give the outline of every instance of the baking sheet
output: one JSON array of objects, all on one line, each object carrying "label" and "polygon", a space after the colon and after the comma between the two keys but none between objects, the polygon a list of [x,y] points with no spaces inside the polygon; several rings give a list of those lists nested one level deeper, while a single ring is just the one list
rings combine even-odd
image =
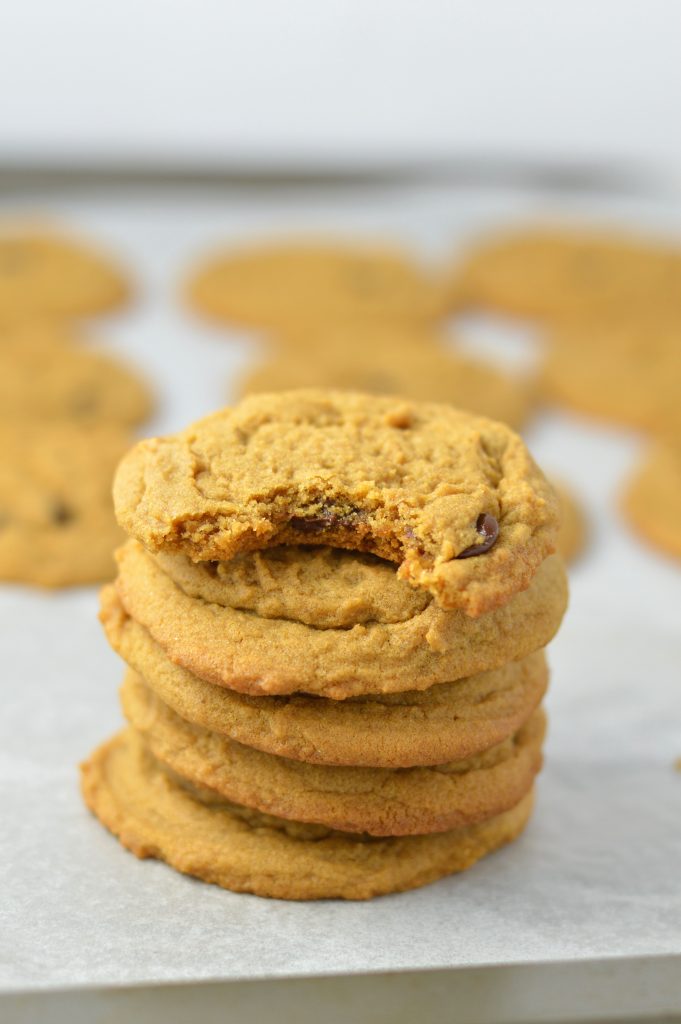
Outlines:
[{"label": "baking sheet", "polygon": [[[83,809],[78,793],[76,763],[122,722],[116,694],[123,666],[108,648],[96,620],[97,598],[92,588],[46,595],[21,587],[0,587],[1,656],[4,696],[0,721],[1,878],[0,987],[3,991],[69,986],[287,976],[681,954],[681,775],[673,766],[681,751],[681,570],[632,539],[614,511],[617,491],[642,446],[637,436],[560,414],[545,414],[527,434],[542,467],[572,482],[591,518],[592,546],[571,574],[571,606],[560,634],[551,647],[550,730],[536,816],[522,839],[464,874],[411,893],[356,904],[333,901],[297,904],[232,894],[180,876],[162,864],[133,858]],[[140,281],[140,301],[132,312],[102,321],[97,334],[106,348],[130,355],[155,378],[163,405],[150,431],[174,429],[225,402],[228,382],[249,359],[246,340],[196,322],[175,302],[174,287],[183,267],[211,241],[297,226],[393,234],[436,256],[477,227],[546,207],[547,197],[384,188],[346,193],[234,192],[227,195],[123,193],[25,197],[21,209],[49,209],[118,249]],[[681,226],[665,202],[609,203],[582,198],[561,208],[681,233]],[[472,343],[514,361],[527,359],[534,347],[523,331],[481,321],[467,326]]]}]

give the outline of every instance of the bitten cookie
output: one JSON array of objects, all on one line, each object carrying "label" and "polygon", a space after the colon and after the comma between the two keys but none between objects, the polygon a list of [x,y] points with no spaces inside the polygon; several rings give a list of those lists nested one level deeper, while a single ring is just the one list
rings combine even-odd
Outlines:
[{"label": "bitten cookie", "polygon": [[151,551],[180,552],[195,560],[228,560],[240,552],[287,543],[311,543],[367,551],[400,564],[399,576],[432,593],[441,606],[477,616],[498,607],[529,585],[542,562],[554,549],[559,520],[558,500],[520,438],[505,426],[445,406],[345,392],[301,391],[253,396],[173,436],[141,442],[123,460],[116,476],[114,495],[119,523]]},{"label": "bitten cookie", "polygon": [[132,730],[126,730],[99,748],[82,767],[82,786],[85,803],[120,842],[140,858],[151,857],[162,859],[179,871],[235,891],[287,899],[315,899],[326,898],[367,899],[381,894],[408,890],[469,867],[486,854],[515,839],[524,828],[532,810],[532,792],[525,796],[516,807],[479,825],[433,835],[379,839],[333,831],[319,826],[298,824],[231,804],[213,791],[189,787],[164,771]]},{"label": "bitten cookie", "polygon": [[187,285],[188,302],[199,312],[228,323],[259,328],[286,328],[309,324],[324,324],[346,320],[387,320],[423,322],[433,320],[444,311],[446,304],[445,288],[398,249],[386,246],[367,246],[309,240],[300,240],[218,252],[197,271]]},{"label": "bitten cookie", "polygon": [[656,441],[628,483],[622,498],[622,509],[626,519],[639,534],[664,552],[681,558],[681,441]]},{"label": "bitten cookie", "polygon": [[151,411],[152,403],[149,389],[134,371],[114,358],[73,343],[77,339],[66,329],[47,324],[33,325],[0,330],[0,417],[5,420],[20,417],[49,420],[61,418],[76,423],[98,419],[123,424],[135,424],[145,419]]},{"label": "bitten cookie", "polygon": [[512,314],[560,319],[566,315],[603,313],[662,307],[679,310],[681,303],[681,249],[665,243],[612,232],[566,227],[522,227],[479,243],[454,269],[451,285],[452,301],[456,306],[473,306]]},{"label": "bitten cookie", "polygon": [[111,578],[114,572],[113,550],[123,537],[114,519],[111,497],[111,482],[115,466],[130,443],[130,435],[119,426],[95,423],[78,427],[65,422],[44,423],[14,421],[0,424],[0,445],[3,455],[0,465],[0,579],[54,587],[94,582]]},{"label": "bitten cookie", "polygon": [[326,387],[402,396],[408,399],[449,403],[459,408],[506,423],[519,429],[528,420],[534,401],[533,388],[528,380],[502,371],[491,364],[468,356],[449,348],[434,333],[415,329],[380,327],[344,327],[329,325],[283,346],[263,364],[246,374],[240,390],[244,394],[304,387]]},{"label": "bitten cookie", "polygon": [[0,226],[0,323],[14,323],[36,317],[58,319],[91,315],[119,306],[128,298],[129,284],[114,262],[72,238],[48,231]]}]

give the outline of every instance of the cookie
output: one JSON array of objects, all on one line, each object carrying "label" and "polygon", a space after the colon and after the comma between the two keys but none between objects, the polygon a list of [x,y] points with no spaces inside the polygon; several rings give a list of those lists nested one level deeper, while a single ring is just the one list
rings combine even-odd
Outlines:
[{"label": "cookie", "polygon": [[187,284],[188,302],[200,313],[230,324],[259,328],[282,328],[343,321],[431,321],[443,313],[446,305],[445,291],[441,284],[397,248],[310,240],[264,243],[259,246],[218,252],[201,267]]},{"label": "cookie", "polygon": [[267,362],[246,374],[240,389],[242,394],[310,387],[340,388],[377,394],[400,395],[411,400],[449,403],[459,408],[506,423],[518,429],[528,420],[533,404],[533,391],[528,381],[500,370],[490,364],[446,348],[442,340],[431,332],[415,329],[376,327],[342,327],[330,325],[306,335],[305,344],[290,345],[271,355]]},{"label": "cookie", "polygon": [[665,243],[612,232],[564,227],[528,227],[490,238],[474,247],[455,269],[451,282],[452,302],[457,306],[470,306],[523,316],[559,319],[567,315],[667,308],[679,310],[681,306],[681,249]]},{"label": "cookie", "polygon": [[72,238],[46,230],[24,229],[7,226],[0,229],[0,323],[15,323],[36,317],[62,319],[92,315],[122,305],[128,297],[130,287],[121,272],[110,260]]},{"label": "cookie", "polygon": [[654,443],[629,481],[622,497],[622,510],[626,519],[637,533],[661,550],[681,559],[681,441],[668,440],[664,441],[659,440]]},{"label": "cookie", "polygon": [[107,828],[136,856],[161,858],[177,870],[234,891],[287,899],[312,899],[329,898],[362,899],[421,886],[471,866],[484,855],[515,839],[524,828],[532,811],[532,793],[527,794],[516,807],[481,824],[435,835],[381,839],[339,833],[312,825],[300,825],[220,801],[217,793],[188,788],[161,768],[132,730],[126,730],[99,748],[82,767],[82,789],[86,804]]},{"label": "cookie", "polygon": [[206,602],[252,612],[261,618],[286,619],[320,628],[346,628],[369,623],[393,624],[414,618],[430,604],[431,598],[427,592],[414,589],[397,575],[395,565],[368,554],[325,547],[301,547],[292,545],[271,548],[239,555],[227,562],[220,561],[193,563],[186,556],[161,552],[154,556],[156,562],[186,595],[197,597]]},{"label": "cookie", "polygon": [[574,318],[552,331],[541,378],[541,386],[547,400],[605,420],[657,432],[681,427],[681,315],[674,320],[653,314],[644,316],[615,315],[605,318]]},{"label": "cookie", "polygon": [[540,766],[545,716],[537,710],[519,732],[490,749],[465,760],[435,766],[396,769],[328,766],[284,758],[238,744],[222,735],[187,722],[163,703],[135,672],[128,672],[120,694],[124,713],[156,759],[193,784],[208,787],[232,802],[299,822],[320,824],[336,830],[382,836],[422,834],[445,831],[478,823],[513,807],[529,790]]},{"label": "cookie", "polygon": [[122,424],[134,424],[142,421],[149,415],[152,405],[149,389],[133,370],[111,357],[72,343],[77,339],[63,328],[44,324],[16,327],[0,332],[0,417],[11,420],[20,417],[40,419],[68,419],[75,423],[100,419]]},{"label": "cookie", "polygon": [[369,552],[400,564],[400,577],[431,592],[443,608],[462,609],[472,617],[499,607],[530,584],[540,564],[554,549],[559,519],[557,499],[520,438],[507,427],[445,406],[343,392],[306,390],[253,396],[198,423],[177,435],[140,442],[121,463],[113,491],[120,524],[150,550],[184,553],[194,561],[229,560],[241,552],[301,541]]},{"label": "cookie", "polygon": [[0,579],[52,587],[89,583],[111,578],[114,571],[113,550],[123,537],[114,517],[111,496],[111,481],[116,464],[130,443],[130,435],[122,427],[100,423],[80,427],[64,422],[43,423],[15,421],[0,423],[0,445],[3,455],[0,465]]},{"label": "cookie", "polygon": [[208,682],[256,696],[302,692],[337,699],[369,693],[389,693],[418,690],[495,668],[545,647],[559,626],[567,601],[564,568],[556,556],[544,561],[530,588],[490,614],[474,619],[459,611],[445,612],[432,602],[420,613],[407,620],[391,624],[372,622],[348,628],[325,629],[286,619],[263,619],[247,611],[220,606],[185,594],[138,543],[131,540],[116,553],[120,570],[114,586],[126,613],[142,625],[172,661]]},{"label": "cookie", "polygon": [[561,524],[558,536],[557,547],[558,554],[568,563],[574,561],[582,552],[586,543],[587,531],[585,515],[580,503],[569,487],[562,482],[552,478],[552,484],[559,500],[561,511]]},{"label": "cookie", "polygon": [[185,720],[271,754],[319,764],[393,768],[430,765],[465,759],[489,748],[516,732],[530,716],[544,695],[548,679],[546,660],[542,650],[488,672],[418,691],[347,699],[341,702],[297,694],[286,696],[251,697],[204,681],[169,660],[147,630],[126,614],[112,585],[103,590],[100,617],[112,648],[136,671],[161,700]]}]

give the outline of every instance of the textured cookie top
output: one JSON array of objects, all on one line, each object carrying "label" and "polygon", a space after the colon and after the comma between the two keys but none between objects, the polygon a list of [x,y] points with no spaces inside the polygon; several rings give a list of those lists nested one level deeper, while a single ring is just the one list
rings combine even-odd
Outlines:
[{"label": "textured cookie top", "polygon": [[309,390],[254,396],[173,436],[142,441],[122,461],[115,480],[114,497],[119,523],[150,550],[183,553],[193,560],[228,560],[241,552],[290,543],[321,544],[369,552],[400,564],[400,577],[429,590],[444,608],[461,608],[474,617],[499,606],[530,583],[540,563],[553,550],[559,517],[555,495],[519,437],[506,427],[441,405],[408,403],[398,398],[379,398],[353,393]]},{"label": "textured cookie top", "polygon": [[218,253],[197,272],[188,285],[189,301],[200,311],[222,320],[248,326],[281,328],[299,324],[326,323],[343,319],[386,319],[415,320],[434,319],[445,307],[445,290],[398,249],[384,245],[351,245],[346,243],[309,239],[298,241],[268,244]]},{"label": "textured cookie top", "polygon": [[506,373],[484,360],[475,359],[447,347],[434,332],[415,328],[394,328],[383,325],[346,327],[334,325],[285,339],[280,352],[258,367],[246,374],[242,384],[243,394],[303,387],[327,387],[390,395],[399,394],[411,400],[442,402],[519,427],[527,420],[533,404],[533,391],[530,382],[517,375]]},{"label": "textured cookie top", "polygon": [[44,231],[24,230],[0,226],[0,322],[7,321],[12,322],[36,315],[63,316],[75,316],[93,313],[118,305],[126,299],[129,289],[126,281],[117,268],[109,260],[70,238]]},{"label": "textured cookie top", "polygon": [[567,227],[527,227],[479,243],[458,268],[451,288],[455,301],[526,315],[559,315],[664,305],[678,309],[681,284],[681,250],[665,243],[615,232],[584,230]]},{"label": "textured cookie top", "polygon": [[28,417],[39,419],[62,418],[74,422],[96,419],[102,419],[123,424],[140,422],[149,414],[152,404],[149,392],[143,381],[129,368],[115,359],[82,346],[70,333],[53,325],[34,325],[0,331],[0,408],[5,418]]}]

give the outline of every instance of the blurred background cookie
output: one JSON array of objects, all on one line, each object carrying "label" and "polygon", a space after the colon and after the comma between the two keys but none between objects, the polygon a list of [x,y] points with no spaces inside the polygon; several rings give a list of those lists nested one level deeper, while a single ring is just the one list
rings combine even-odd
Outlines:
[{"label": "blurred background cookie", "polygon": [[283,329],[302,324],[330,324],[341,320],[403,320],[417,322],[430,322],[446,310],[445,288],[407,253],[388,245],[301,239],[267,243],[217,252],[196,271],[187,284],[187,300],[199,312],[227,323],[249,327]]},{"label": "blurred background cookie", "polygon": [[654,239],[591,228],[546,227],[530,225],[490,236],[476,245],[462,258],[451,277],[451,302],[456,307],[464,306],[528,317],[561,317],[565,315],[667,306],[679,309],[681,305],[681,249]]},{"label": "blurred background cookie", "polygon": [[652,308],[646,314],[602,316],[597,318],[573,318],[552,330],[541,374],[541,388],[549,401],[616,423],[655,431],[669,429],[675,424],[681,425],[681,309],[677,317],[667,316]]},{"label": "blurred background cookie", "polygon": [[111,495],[111,481],[116,464],[131,442],[129,433],[118,425],[93,422],[86,429],[67,421],[45,422],[15,420],[0,423],[0,449],[3,455],[0,465],[0,579],[55,587],[95,582],[113,577],[114,565],[112,553],[123,537],[114,519]]},{"label": "blurred background cookie", "polygon": [[622,496],[621,507],[626,520],[639,535],[666,553],[681,558],[681,434],[675,440],[657,441],[646,453],[642,461],[628,482]]},{"label": "blurred background cookie", "polygon": [[153,404],[149,388],[133,369],[115,358],[79,344],[79,339],[70,328],[43,323],[0,329],[0,419],[11,420],[18,416],[45,420],[62,418],[76,423],[96,419],[122,424],[140,423],[150,414]]},{"label": "blurred background cookie", "polygon": [[36,316],[60,319],[82,317],[106,311],[121,305],[127,300],[130,288],[126,278],[115,262],[95,249],[68,236],[48,229],[25,228],[10,225],[0,226],[0,322],[15,322]]},{"label": "blurred background cookie", "polygon": [[289,335],[287,342],[277,346],[267,361],[246,373],[241,382],[240,393],[288,390],[297,387],[318,387],[338,388],[381,394],[401,395],[409,399],[443,402],[507,423],[517,429],[526,423],[534,404],[534,389],[529,379],[498,369],[491,363],[456,351],[453,343],[429,330],[402,326],[370,325],[336,326],[330,325],[311,332]]}]

